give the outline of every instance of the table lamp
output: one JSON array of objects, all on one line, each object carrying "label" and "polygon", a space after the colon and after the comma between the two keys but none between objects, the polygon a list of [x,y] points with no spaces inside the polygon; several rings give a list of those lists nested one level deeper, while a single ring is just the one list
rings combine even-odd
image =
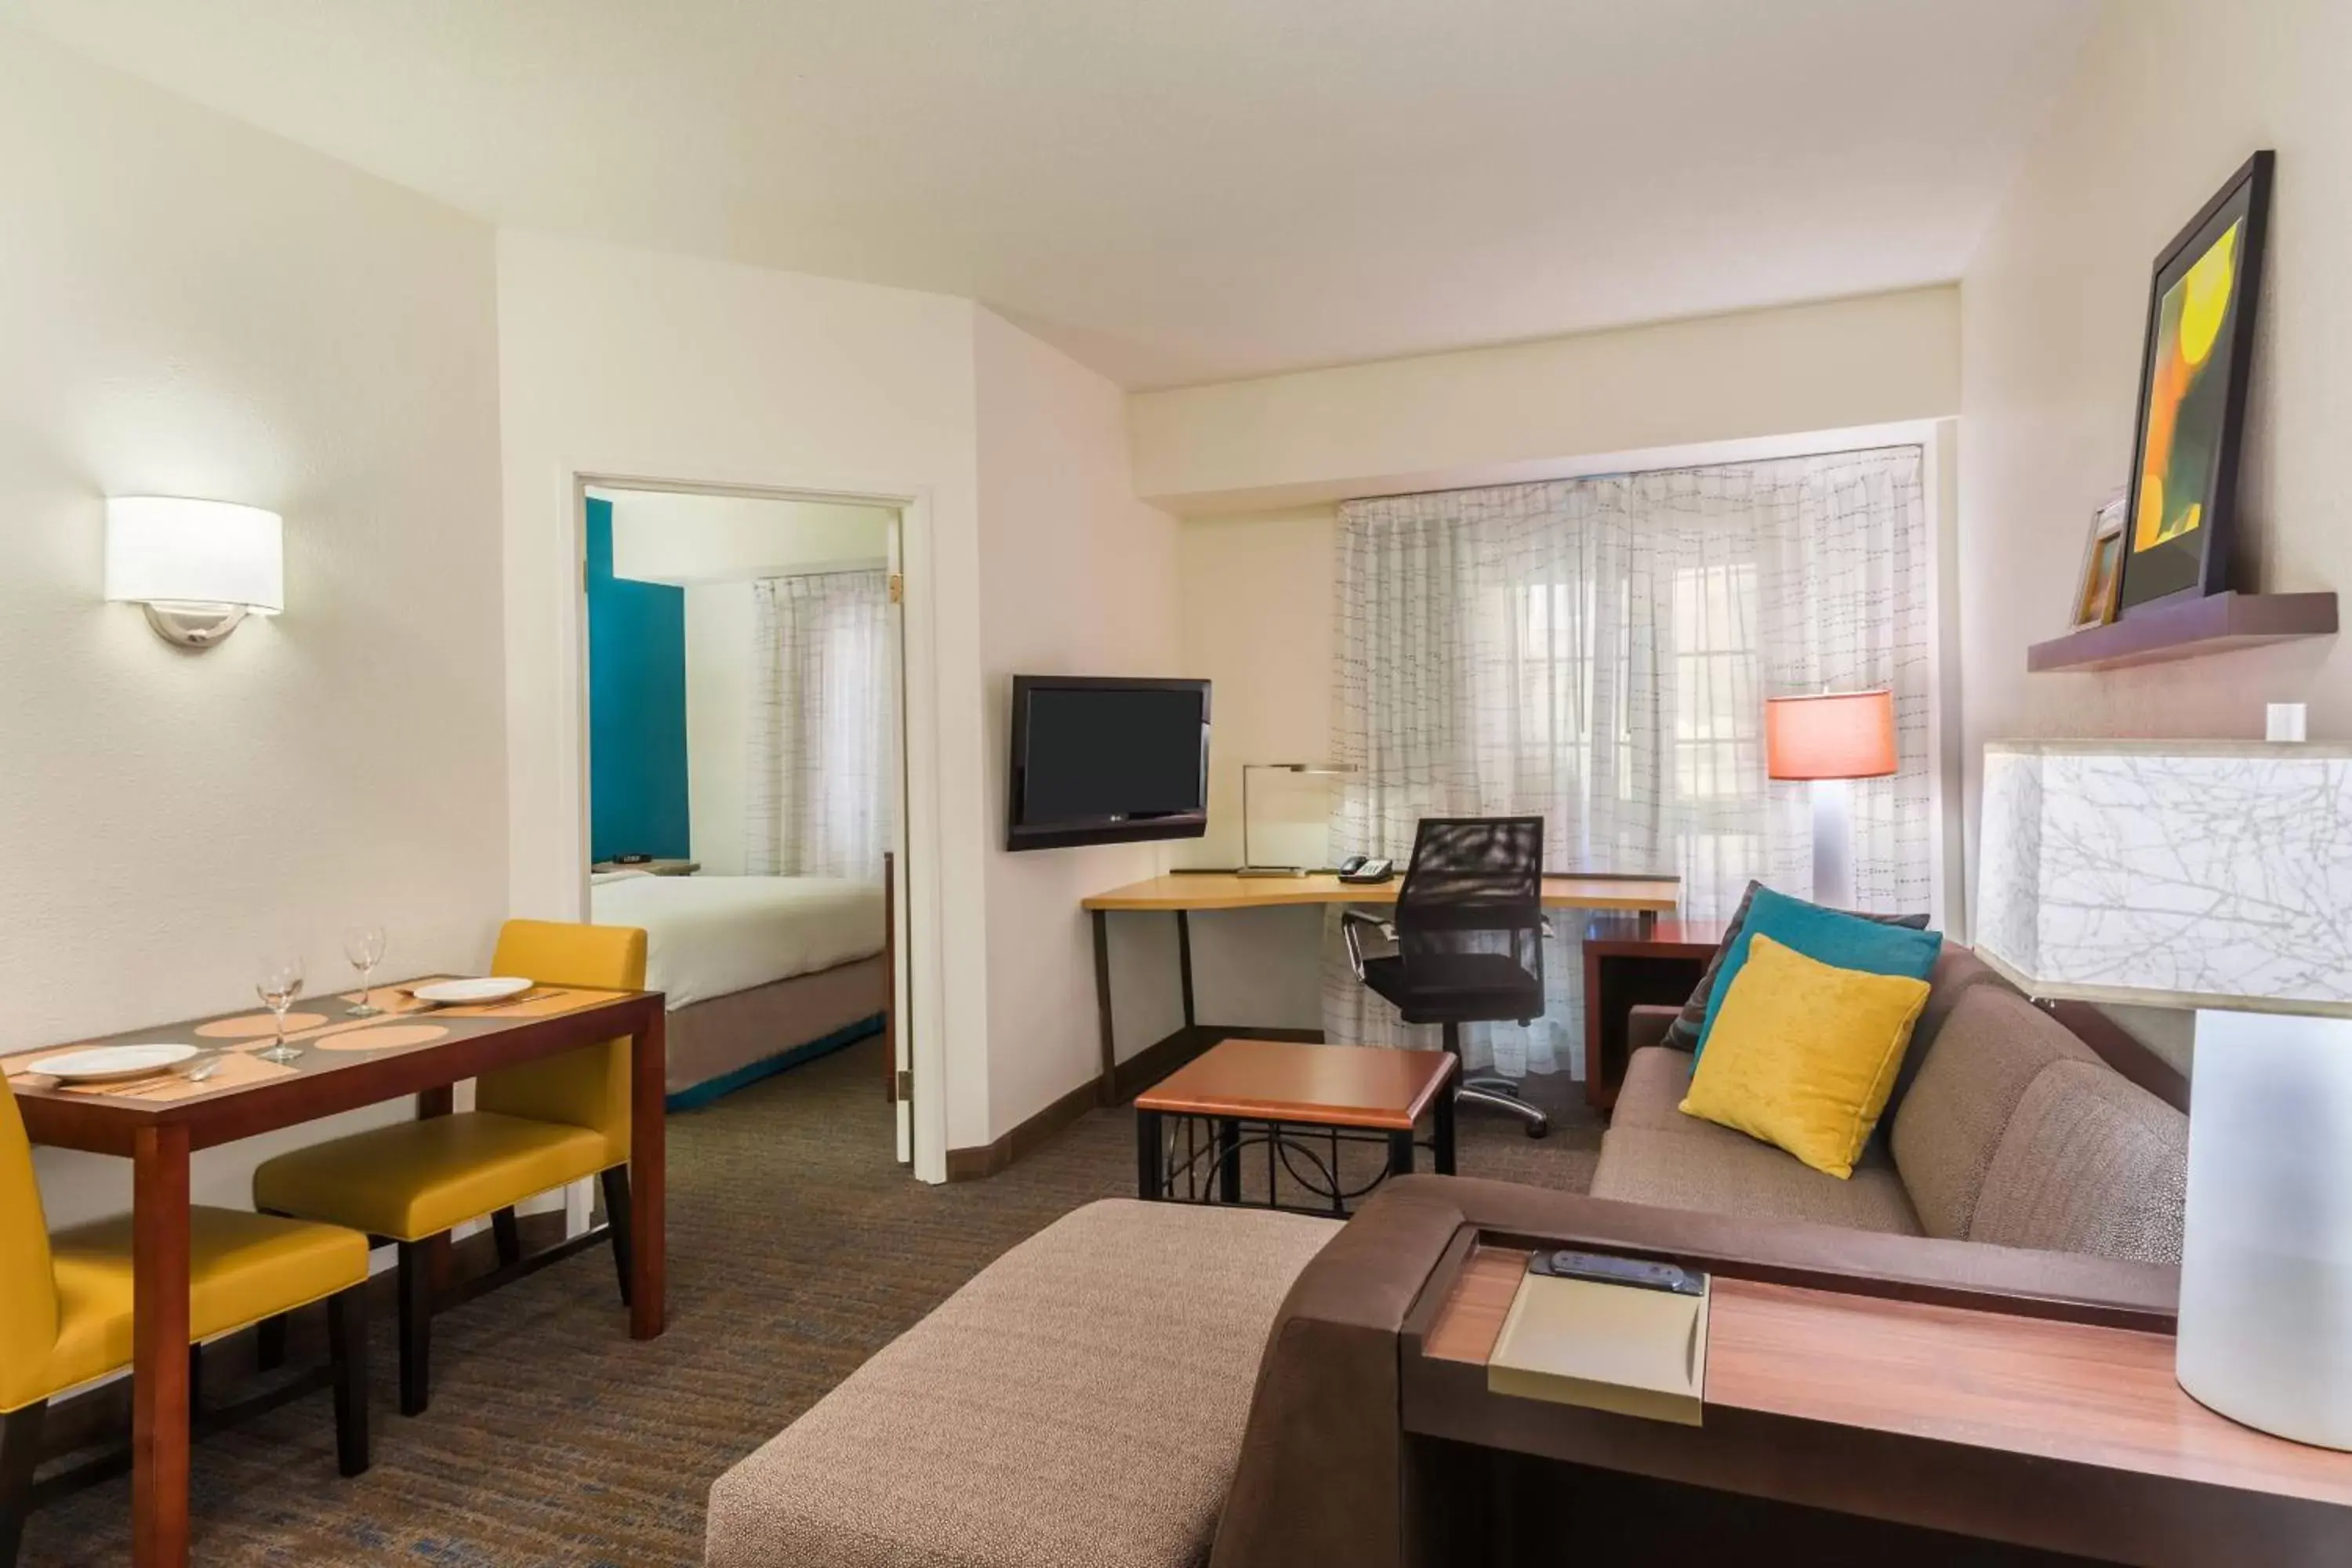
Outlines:
[{"label": "table lamp", "polygon": [[2197,1008],[2193,1092],[2176,1359],[2177,1380],[2199,1402],[2247,1426],[2306,1443],[2352,1450],[2352,747],[2244,742],[1990,742],[1985,752],[1976,952],[2025,990],[2042,997]]},{"label": "table lamp", "polygon": [[1242,863],[1237,874],[1245,877],[1302,877],[1307,874],[1307,868],[1297,866],[1257,866],[1252,857],[1249,842],[1250,816],[1250,778],[1253,772],[1265,771],[1307,776],[1347,776],[1361,773],[1361,768],[1351,764],[1301,763],[1244,763],[1242,769]]},{"label": "table lamp", "polygon": [[1776,781],[1810,781],[1812,787],[1813,902],[1841,910],[1853,906],[1849,780],[1889,776],[1898,770],[1894,700],[1890,690],[1878,689],[1768,699],[1765,710],[1765,740],[1768,776]]}]

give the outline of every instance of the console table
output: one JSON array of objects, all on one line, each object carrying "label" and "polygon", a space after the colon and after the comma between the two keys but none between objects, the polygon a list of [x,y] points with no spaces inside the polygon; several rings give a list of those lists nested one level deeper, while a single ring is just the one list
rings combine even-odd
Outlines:
[{"label": "console table", "polygon": [[2137,1564],[2314,1564],[2352,1562],[2352,1455],[2301,1446],[2242,1427],[2197,1404],[2173,1381],[2173,1337],[2153,1321],[2055,1300],[1969,1303],[1966,1288],[1943,1290],[1717,1263],[1709,1318],[1702,1426],[1691,1428],[1487,1391],[1486,1364],[1529,1256],[1529,1238],[1465,1227],[1441,1261],[1403,1327],[1401,1411],[1404,1434],[2030,1549]]}]

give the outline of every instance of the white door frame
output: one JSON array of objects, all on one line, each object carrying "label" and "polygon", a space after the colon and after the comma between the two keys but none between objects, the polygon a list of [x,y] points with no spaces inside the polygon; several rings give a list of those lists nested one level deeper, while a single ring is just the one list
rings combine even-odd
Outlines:
[{"label": "white door frame", "polygon": [[947,1093],[945,1041],[941,816],[939,791],[939,688],[932,495],[930,486],[814,479],[805,476],[706,471],[692,479],[626,463],[567,460],[560,466],[563,543],[556,628],[562,647],[558,666],[572,687],[572,785],[566,804],[574,816],[575,913],[584,921],[590,907],[587,633],[581,571],[585,558],[585,503],[589,488],[866,504],[893,508],[899,513],[903,690],[901,763],[906,798],[898,828],[898,974],[893,978],[901,1066],[912,1072],[913,1101],[899,1106],[900,1159],[911,1159],[914,1176],[933,1184],[946,1182]]}]

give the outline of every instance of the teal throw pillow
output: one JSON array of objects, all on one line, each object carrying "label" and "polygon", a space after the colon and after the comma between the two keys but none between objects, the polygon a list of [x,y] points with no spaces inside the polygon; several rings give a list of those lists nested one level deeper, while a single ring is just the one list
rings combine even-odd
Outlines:
[{"label": "teal throw pillow", "polygon": [[1724,999],[1748,959],[1751,938],[1759,932],[1820,963],[1877,974],[1927,980],[1940,951],[1942,934],[1881,923],[1869,918],[1810,903],[1758,887],[1737,933],[1727,944],[1710,994],[1694,1060],[1702,1053]]}]

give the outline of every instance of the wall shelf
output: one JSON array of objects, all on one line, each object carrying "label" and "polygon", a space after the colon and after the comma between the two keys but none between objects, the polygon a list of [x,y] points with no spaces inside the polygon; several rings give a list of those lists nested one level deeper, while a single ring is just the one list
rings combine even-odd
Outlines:
[{"label": "wall shelf", "polygon": [[2098,670],[2168,661],[2286,640],[2335,634],[2338,628],[2336,595],[2333,592],[2258,595],[2223,593],[2147,606],[2117,621],[2033,645],[2028,650],[2028,671]]}]

